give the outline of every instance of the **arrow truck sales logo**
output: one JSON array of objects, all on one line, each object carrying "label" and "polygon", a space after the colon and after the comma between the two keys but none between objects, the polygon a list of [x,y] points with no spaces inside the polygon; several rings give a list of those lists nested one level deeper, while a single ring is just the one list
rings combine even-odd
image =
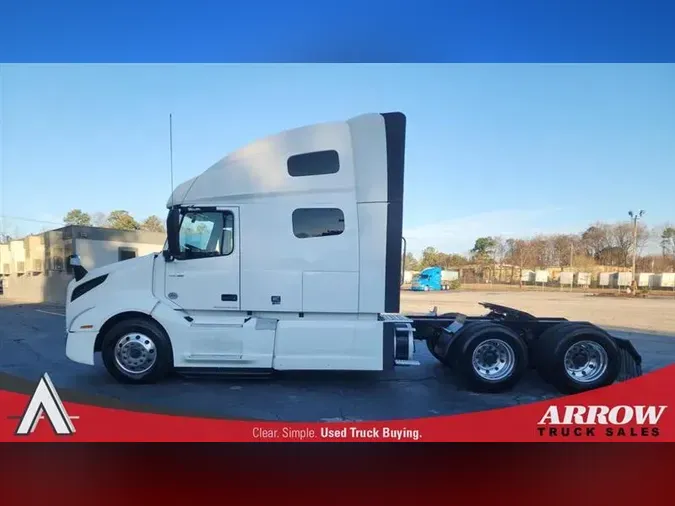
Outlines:
[{"label": "arrow truck sales logo", "polygon": [[28,404],[24,413],[21,417],[15,433],[17,435],[28,435],[34,432],[40,420],[44,419],[46,415],[54,431],[58,435],[71,435],[76,432],[72,420],[79,417],[69,416],[48,374],[45,373],[38,384]]},{"label": "arrow truck sales logo", "polygon": [[550,406],[539,421],[537,429],[539,435],[546,437],[592,437],[596,436],[617,437],[657,437],[661,434],[658,423],[668,406],[624,405],[611,406],[603,405],[569,405],[561,407]]}]

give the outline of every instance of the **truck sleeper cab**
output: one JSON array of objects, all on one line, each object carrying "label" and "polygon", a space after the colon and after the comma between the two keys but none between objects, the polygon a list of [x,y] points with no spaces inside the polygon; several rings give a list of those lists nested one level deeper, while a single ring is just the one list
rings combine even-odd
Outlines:
[{"label": "truck sleeper cab", "polygon": [[402,113],[366,114],[347,121],[319,124],[283,132],[257,141],[225,157],[198,176],[178,186],[168,200],[167,245],[161,254],[150,255],[80,273],[69,285],[67,297],[67,356],[78,363],[93,364],[95,353],[100,351],[106,368],[117,380],[135,382],[157,381],[172,369],[233,370],[382,370],[395,364],[394,324],[380,315],[398,312],[406,118]]},{"label": "truck sleeper cab", "polygon": [[628,376],[639,374],[639,354],[589,323],[571,327],[561,320],[541,320],[510,309],[506,317],[494,310],[485,318],[473,319],[458,315],[400,316],[401,255],[406,118],[402,113],[364,114],[346,121],[310,125],[261,139],[223,158],[201,174],[177,186],[167,202],[167,241],[163,251],[86,271],[75,254],[71,260],[76,278],[68,284],[66,308],[66,356],[76,362],[94,366],[94,355],[100,351],[106,369],[117,381],[132,383],[157,382],[174,370],[256,372],[279,370],[346,370],[379,371],[398,365],[414,365],[414,339],[425,340],[432,355],[456,371],[476,391],[502,391],[516,384],[530,364],[547,364],[540,372],[559,390],[582,391],[610,384],[628,367]]},{"label": "truck sleeper cab", "polygon": [[451,285],[450,282],[444,279],[444,273],[441,267],[427,267],[418,274],[414,276],[411,285],[411,291],[430,291],[449,290]]}]

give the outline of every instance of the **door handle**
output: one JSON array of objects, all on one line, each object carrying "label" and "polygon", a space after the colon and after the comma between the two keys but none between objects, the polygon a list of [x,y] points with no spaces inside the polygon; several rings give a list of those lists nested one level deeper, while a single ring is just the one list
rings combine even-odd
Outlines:
[{"label": "door handle", "polygon": [[236,294],[221,294],[221,301],[229,301],[234,302],[238,300],[238,298]]},{"label": "door handle", "polygon": [[169,277],[182,278],[184,277],[184,274],[169,274]]}]

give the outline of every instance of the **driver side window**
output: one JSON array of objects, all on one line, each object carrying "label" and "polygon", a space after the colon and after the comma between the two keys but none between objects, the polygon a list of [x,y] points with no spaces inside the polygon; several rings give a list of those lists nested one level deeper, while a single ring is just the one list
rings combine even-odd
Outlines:
[{"label": "driver side window", "polygon": [[192,211],[184,214],[179,232],[179,242],[182,259],[191,259],[230,255],[234,249],[234,216],[231,212],[209,211]]}]

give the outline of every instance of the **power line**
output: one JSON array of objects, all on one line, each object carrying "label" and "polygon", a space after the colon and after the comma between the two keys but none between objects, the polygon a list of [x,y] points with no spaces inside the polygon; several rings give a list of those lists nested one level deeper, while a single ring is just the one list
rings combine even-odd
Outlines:
[{"label": "power line", "polygon": [[65,226],[65,223],[61,222],[53,222],[45,220],[40,220],[32,218],[18,217],[14,216],[0,215],[3,220],[8,219],[22,221],[54,225]]}]

